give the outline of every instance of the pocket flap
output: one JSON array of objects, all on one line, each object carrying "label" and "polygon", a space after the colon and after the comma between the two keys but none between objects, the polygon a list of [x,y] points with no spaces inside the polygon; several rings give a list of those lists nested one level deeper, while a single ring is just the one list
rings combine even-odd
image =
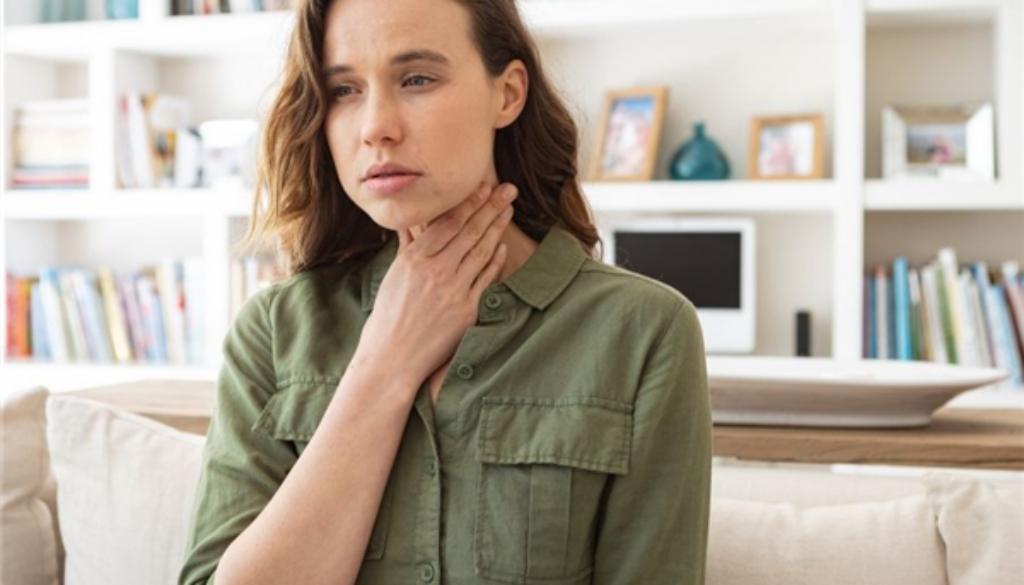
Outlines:
[{"label": "pocket flap", "polygon": [[481,462],[505,464],[538,463],[551,463],[607,473],[622,474],[628,473],[633,421],[631,404],[594,397],[545,398],[510,396],[485,396],[482,403],[481,420],[478,435],[478,457]]},{"label": "pocket flap", "polygon": [[305,384],[297,385],[293,384],[273,395],[264,408],[253,425],[252,430],[264,433],[276,439],[297,441],[310,441],[331,401],[336,391],[336,385],[332,384],[315,385]]}]

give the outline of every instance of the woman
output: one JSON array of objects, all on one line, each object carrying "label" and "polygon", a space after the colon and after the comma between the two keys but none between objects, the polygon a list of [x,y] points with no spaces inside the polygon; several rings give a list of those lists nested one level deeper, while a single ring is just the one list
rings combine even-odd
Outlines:
[{"label": "woman", "polygon": [[[290,277],[258,292],[242,308],[224,342],[217,406],[208,434],[180,584],[281,583],[527,583],[572,584],[703,583],[709,506],[711,429],[702,337],[693,304],[669,286],[597,260],[597,237],[577,181],[577,129],[545,76],[512,0],[302,0],[282,84],[266,125],[260,182],[269,202],[256,206],[247,242],[273,235],[290,268]],[[500,212],[514,207],[514,219]]]}]

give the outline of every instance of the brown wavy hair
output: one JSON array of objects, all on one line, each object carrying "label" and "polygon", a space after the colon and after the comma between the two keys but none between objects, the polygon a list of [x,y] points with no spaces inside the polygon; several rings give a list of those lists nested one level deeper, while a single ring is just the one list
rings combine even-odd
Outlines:
[{"label": "brown wavy hair", "polygon": [[[345,192],[332,161],[323,125],[330,101],[322,71],[322,51],[327,10],[332,0],[297,0],[295,19],[279,90],[268,113],[262,133],[251,219],[236,252],[274,252],[281,276],[289,276],[321,266],[371,255],[397,234],[376,224]],[[496,131],[494,153],[498,181],[516,184],[520,194],[514,203],[516,225],[537,242],[557,223],[575,236],[592,258],[600,259],[604,245],[594,224],[578,179],[578,129],[566,106],[545,74],[534,41],[523,23],[514,0],[454,0],[469,10],[473,40],[489,75],[497,78],[511,61],[520,58],[529,73],[528,95],[522,111],[513,123]]]}]

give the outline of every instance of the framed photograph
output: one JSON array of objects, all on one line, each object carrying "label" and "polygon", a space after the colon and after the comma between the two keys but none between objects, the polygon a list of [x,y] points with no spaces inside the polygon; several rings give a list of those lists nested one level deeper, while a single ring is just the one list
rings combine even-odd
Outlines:
[{"label": "framed photograph", "polygon": [[991,181],[995,180],[993,109],[989,102],[978,106],[921,108],[886,106],[882,113],[883,137],[883,174],[884,178],[923,177],[959,180],[984,180]]},{"label": "framed photograph", "polygon": [[591,166],[590,181],[643,181],[652,179],[668,93],[668,86],[647,86],[611,91],[606,96],[600,131],[595,147]]},{"label": "framed photograph", "polygon": [[798,115],[754,118],[751,127],[748,178],[757,179],[791,180],[796,179],[817,179],[823,177],[824,123],[822,114]]}]

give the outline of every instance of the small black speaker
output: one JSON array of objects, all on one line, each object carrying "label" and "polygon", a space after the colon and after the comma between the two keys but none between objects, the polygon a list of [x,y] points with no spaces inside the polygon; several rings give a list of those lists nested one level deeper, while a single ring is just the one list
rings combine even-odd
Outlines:
[{"label": "small black speaker", "polygon": [[798,311],[796,321],[796,356],[801,357],[810,357],[810,311]]}]

